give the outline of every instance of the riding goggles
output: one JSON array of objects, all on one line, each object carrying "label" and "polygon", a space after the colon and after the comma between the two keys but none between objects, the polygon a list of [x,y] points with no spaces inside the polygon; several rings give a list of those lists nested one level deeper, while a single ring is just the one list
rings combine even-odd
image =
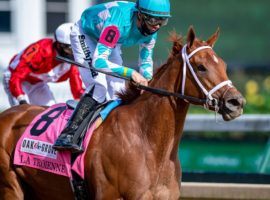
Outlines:
[{"label": "riding goggles", "polygon": [[168,18],[160,17],[155,17],[144,14],[141,13],[142,18],[145,23],[151,26],[155,26],[158,25],[163,26],[167,24],[168,22]]}]

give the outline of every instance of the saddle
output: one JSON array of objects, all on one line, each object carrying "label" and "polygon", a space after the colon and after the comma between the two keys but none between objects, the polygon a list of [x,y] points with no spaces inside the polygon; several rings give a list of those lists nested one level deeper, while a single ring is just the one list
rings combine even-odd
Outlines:
[{"label": "saddle", "polygon": [[[85,135],[87,132],[87,131],[97,119],[99,116],[100,118],[100,112],[108,105],[113,101],[108,101],[99,105],[94,112],[94,114],[91,112],[88,113],[88,114],[79,126],[77,130],[75,131],[73,141],[74,139],[74,143],[78,144],[82,150],[83,151],[82,145]],[[73,100],[68,100],[66,103],[67,107],[70,109],[74,110],[76,107],[78,103],[77,101]],[[76,152],[71,154],[75,154],[76,156]],[[77,153],[80,154],[81,152]]]}]

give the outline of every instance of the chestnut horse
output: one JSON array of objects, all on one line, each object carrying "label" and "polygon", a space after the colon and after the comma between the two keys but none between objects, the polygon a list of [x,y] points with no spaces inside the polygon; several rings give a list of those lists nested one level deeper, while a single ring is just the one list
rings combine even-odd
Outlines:
[{"label": "chestnut horse", "polygon": [[[96,129],[86,151],[85,164],[85,178],[90,195],[90,199],[107,199],[144,200],[156,199],[161,200],[175,200],[180,198],[181,169],[177,154],[185,120],[190,103],[196,103],[172,96],[163,96],[159,94],[154,94],[146,91],[140,94],[139,90],[129,87],[126,92],[119,95],[123,100],[124,104],[113,110],[100,127]],[[175,93],[188,95],[195,98],[208,100],[202,106],[220,113],[225,121],[234,119],[242,114],[245,101],[240,92],[230,82],[226,73],[226,64],[212,49],[220,31],[217,30],[206,42],[195,37],[195,30],[191,27],[188,32],[186,45],[182,45],[182,37],[175,34],[171,36],[173,47],[167,62],[159,68],[150,84],[151,87],[160,88]],[[9,109],[0,114],[0,200],[43,199],[65,200],[74,198],[70,183],[68,178],[52,174],[32,168],[13,165],[13,153],[16,143],[25,129],[35,116],[46,109],[45,108],[31,105],[21,105]]]}]

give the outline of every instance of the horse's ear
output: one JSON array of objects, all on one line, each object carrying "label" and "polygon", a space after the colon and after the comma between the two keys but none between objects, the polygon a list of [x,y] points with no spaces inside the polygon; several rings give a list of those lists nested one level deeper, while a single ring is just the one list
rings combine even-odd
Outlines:
[{"label": "horse's ear", "polygon": [[195,32],[193,26],[190,26],[188,31],[187,38],[187,44],[188,48],[192,48],[190,47],[192,46],[196,36],[195,37]]},{"label": "horse's ear", "polygon": [[207,41],[208,45],[212,47],[213,47],[219,36],[220,29],[218,27],[216,31]]}]

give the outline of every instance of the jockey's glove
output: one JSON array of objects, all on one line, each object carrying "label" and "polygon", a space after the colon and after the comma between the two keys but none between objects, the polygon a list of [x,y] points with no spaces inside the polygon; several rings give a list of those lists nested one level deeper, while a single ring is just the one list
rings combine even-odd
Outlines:
[{"label": "jockey's glove", "polygon": [[27,104],[27,102],[25,96],[26,95],[21,95],[17,97],[17,101],[18,101],[20,105],[23,104]]},{"label": "jockey's glove", "polygon": [[23,100],[19,101],[19,103],[20,105],[25,104],[27,104],[27,101],[26,100]]},{"label": "jockey's glove", "polygon": [[136,83],[146,86],[148,86],[148,83],[147,79],[144,78],[141,74],[134,70],[131,75],[132,80]]}]

